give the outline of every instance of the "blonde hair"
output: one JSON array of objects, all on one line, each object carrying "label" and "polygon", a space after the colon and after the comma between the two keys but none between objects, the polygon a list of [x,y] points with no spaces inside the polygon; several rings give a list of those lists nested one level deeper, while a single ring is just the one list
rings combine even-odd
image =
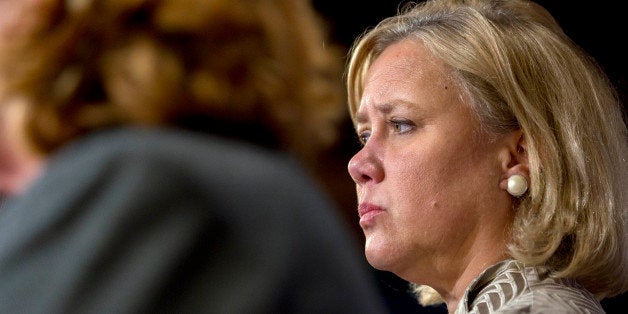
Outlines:
[{"label": "blonde hair", "polygon": [[241,125],[254,126],[253,132],[267,133],[274,144],[305,155],[334,141],[336,124],[341,119],[344,94],[341,81],[342,56],[338,47],[326,40],[324,25],[307,0],[261,0],[241,1],[219,0],[89,0],[85,1],[52,1],[39,11],[33,31],[13,39],[0,50],[0,96],[5,97],[19,96],[28,99],[28,119],[24,124],[28,140],[37,151],[48,152],[85,133],[110,126],[128,124],[153,126],[157,125],[227,129],[226,133],[237,130]]},{"label": "blonde hair", "polygon": [[404,39],[419,39],[430,51],[454,69],[459,80],[473,100],[471,104],[487,132],[500,133],[521,129],[525,137],[530,170],[530,190],[516,205],[509,249],[512,257],[527,264],[545,268],[555,277],[567,277],[575,279],[600,298],[616,295],[627,290],[625,217],[627,208],[628,136],[620,102],[612,85],[595,61],[565,35],[550,13],[536,3],[520,0],[429,0],[422,3],[409,5],[396,16],[388,18],[356,40],[352,49],[346,72],[349,110],[354,120],[364,87],[364,77],[374,59],[391,44]]}]

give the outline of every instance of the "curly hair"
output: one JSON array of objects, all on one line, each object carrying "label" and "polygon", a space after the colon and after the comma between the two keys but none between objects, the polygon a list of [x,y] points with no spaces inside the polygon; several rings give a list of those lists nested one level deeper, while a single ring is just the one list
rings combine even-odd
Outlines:
[{"label": "curly hair", "polygon": [[212,0],[91,0],[87,1],[45,1],[29,32],[16,36],[0,50],[0,95],[5,99],[16,96],[27,100],[27,117],[23,124],[27,139],[37,151],[46,153],[87,132],[111,126],[127,124],[211,129],[215,131],[236,132],[241,129],[253,136],[266,135],[265,141],[304,155],[335,140],[336,124],[343,114],[342,65],[340,49],[326,40],[324,25],[306,0],[266,0],[244,1]]}]

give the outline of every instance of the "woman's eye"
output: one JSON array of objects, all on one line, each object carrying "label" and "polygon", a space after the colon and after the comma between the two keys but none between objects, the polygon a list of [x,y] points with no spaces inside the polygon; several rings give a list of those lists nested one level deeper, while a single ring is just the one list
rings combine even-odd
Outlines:
[{"label": "woman's eye", "polygon": [[390,123],[396,133],[404,133],[409,131],[413,129],[414,124],[411,122],[407,121],[403,121],[391,120]]},{"label": "woman's eye", "polygon": [[369,138],[370,138],[371,132],[369,131],[362,131],[364,132],[360,132],[358,135],[359,140],[362,145],[365,145]]}]

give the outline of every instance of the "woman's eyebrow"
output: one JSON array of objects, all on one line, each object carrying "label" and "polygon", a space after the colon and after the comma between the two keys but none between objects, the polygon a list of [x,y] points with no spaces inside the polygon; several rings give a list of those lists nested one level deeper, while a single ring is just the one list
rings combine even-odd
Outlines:
[{"label": "woman's eyebrow", "polygon": [[[375,109],[378,111],[383,114],[388,114],[392,111],[394,106],[388,103],[383,103],[385,104],[378,104],[374,105]],[[366,115],[363,111],[358,110],[356,113],[356,122],[361,123],[367,122],[368,121],[368,117]]]}]

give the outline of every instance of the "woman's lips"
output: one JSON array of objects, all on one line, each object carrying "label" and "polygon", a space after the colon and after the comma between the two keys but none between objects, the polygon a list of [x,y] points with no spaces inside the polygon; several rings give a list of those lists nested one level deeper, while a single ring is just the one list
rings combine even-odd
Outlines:
[{"label": "woman's lips", "polygon": [[365,228],[371,226],[375,223],[375,218],[385,210],[381,207],[367,203],[361,203],[358,208],[358,212],[360,219],[360,227]]}]

